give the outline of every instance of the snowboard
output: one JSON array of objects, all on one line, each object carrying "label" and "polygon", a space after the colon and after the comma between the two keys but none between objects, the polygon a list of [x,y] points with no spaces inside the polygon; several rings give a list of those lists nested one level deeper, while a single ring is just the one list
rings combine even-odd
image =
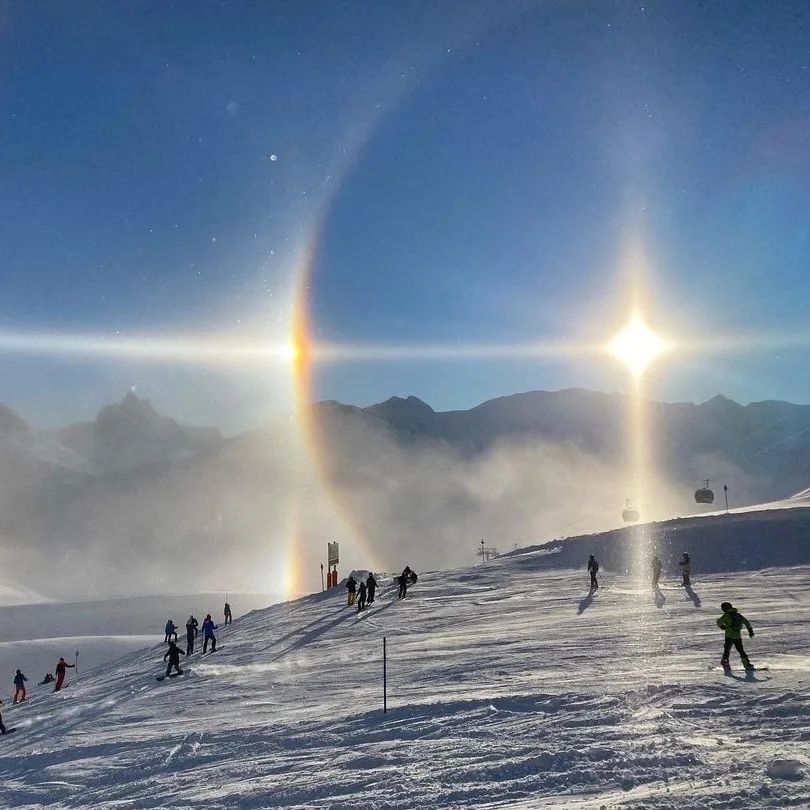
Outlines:
[{"label": "snowboard", "polygon": [[[734,671],[732,667],[726,667],[713,665],[709,666],[709,671],[721,671],[728,675],[732,674]],[[766,666],[761,667],[752,667],[747,669],[743,668],[741,671],[747,673],[751,673],[769,671],[770,667]]]},{"label": "snowboard", "polygon": [[17,730],[16,726],[11,728],[7,728],[5,734],[6,735],[0,735],[0,738],[9,734],[13,733]]},{"label": "snowboard", "polygon": [[167,676],[163,675],[156,676],[156,681],[162,681],[168,678],[174,678],[179,677],[186,674],[186,670],[184,670],[180,673],[174,672]]}]

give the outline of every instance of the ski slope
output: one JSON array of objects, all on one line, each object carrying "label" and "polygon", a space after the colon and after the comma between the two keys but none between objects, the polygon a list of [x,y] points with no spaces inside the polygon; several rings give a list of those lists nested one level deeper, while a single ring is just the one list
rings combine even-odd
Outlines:
[{"label": "ski slope", "polygon": [[[604,572],[602,588],[589,597],[584,571],[544,570],[544,553],[530,552],[451,572],[423,574],[407,600],[397,601],[389,583],[381,588],[376,604],[362,617],[346,606],[343,588],[252,612],[219,632],[221,649],[207,657],[193,656],[183,677],[156,683],[164,647],[159,644],[53,694],[34,689],[29,704],[5,709],[4,721],[18,732],[0,740],[0,804],[4,807],[192,808],[347,807],[583,807],[705,808],[810,806],[810,775],[775,779],[765,772],[776,758],[806,761],[810,740],[810,567],[800,567],[697,576],[690,596],[669,577],[659,594],[627,576]],[[770,667],[747,680],[736,661],[732,678],[718,670],[722,638],[714,623],[722,600],[733,600],[753,623],[758,635],[746,643],[754,664]],[[389,713],[382,714],[382,636],[388,640]]]}]

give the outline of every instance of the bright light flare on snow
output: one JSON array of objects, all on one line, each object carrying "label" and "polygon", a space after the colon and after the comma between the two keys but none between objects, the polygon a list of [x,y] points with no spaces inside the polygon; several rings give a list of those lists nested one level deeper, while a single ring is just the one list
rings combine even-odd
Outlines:
[{"label": "bright light flare on snow", "polygon": [[653,361],[671,348],[669,343],[650,329],[639,312],[634,313],[626,327],[611,340],[607,347],[607,351],[626,366],[636,379],[640,378]]}]

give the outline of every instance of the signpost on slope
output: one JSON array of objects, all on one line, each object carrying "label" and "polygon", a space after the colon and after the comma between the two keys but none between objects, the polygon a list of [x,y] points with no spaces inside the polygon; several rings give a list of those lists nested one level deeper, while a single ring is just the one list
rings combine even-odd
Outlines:
[{"label": "signpost on slope", "polygon": [[383,692],[384,714],[387,714],[387,653],[386,638],[384,635],[383,640]]},{"label": "signpost on slope", "polygon": [[328,573],[328,587],[337,587],[337,566],[339,562],[339,544],[336,540],[335,542],[328,542],[327,554],[327,565],[328,569],[332,569]]}]

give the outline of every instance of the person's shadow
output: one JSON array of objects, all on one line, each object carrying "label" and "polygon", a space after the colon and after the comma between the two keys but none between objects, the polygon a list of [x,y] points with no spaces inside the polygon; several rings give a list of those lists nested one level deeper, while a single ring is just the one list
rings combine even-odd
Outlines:
[{"label": "person's shadow", "polygon": [[656,583],[653,587],[653,591],[654,601],[657,608],[662,608],[666,602],[666,598],[659,586]]},{"label": "person's shadow", "polygon": [[578,615],[581,615],[592,604],[594,596],[596,589],[592,586],[588,594],[579,602]]},{"label": "person's shadow", "polygon": [[701,605],[701,601],[698,595],[692,588],[691,584],[684,586],[687,598],[691,600],[695,608],[699,608]]}]

